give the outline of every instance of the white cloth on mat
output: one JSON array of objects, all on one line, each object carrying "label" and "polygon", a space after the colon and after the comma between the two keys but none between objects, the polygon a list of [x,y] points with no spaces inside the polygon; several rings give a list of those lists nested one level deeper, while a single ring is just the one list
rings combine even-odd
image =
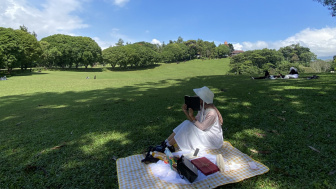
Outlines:
[{"label": "white cloth on mat", "polygon": [[[190,182],[188,180],[184,179],[181,178],[179,174],[175,171],[172,170],[169,164],[165,164],[162,160],[160,160],[156,163],[149,164],[150,169],[151,169],[154,176],[160,178],[160,179],[170,183],[173,183],[178,184],[176,183],[185,184],[190,184]],[[219,172],[214,173],[207,176],[203,174],[199,169],[198,172],[198,176],[193,183],[196,183],[203,180],[208,178],[216,174],[219,174]],[[202,152],[204,158],[205,157],[215,164],[216,164],[216,157],[215,155],[207,154],[204,151],[203,154]],[[188,153],[185,151],[179,151],[179,153],[174,153],[172,154],[180,156],[184,153]]]},{"label": "white cloth on mat", "polygon": [[290,75],[285,75],[284,79],[290,79],[291,78],[296,79],[300,76],[297,74],[288,74]]},{"label": "white cloth on mat", "polygon": [[[223,133],[222,128],[219,122],[217,114],[215,109],[209,108],[204,111],[203,116],[201,116],[201,112],[200,110],[195,118],[199,121],[194,124],[188,120],[186,120],[176,127],[173,131],[175,134],[174,138],[178,145],[180,149],[184,151],[187,150],[194,150],[198,147],[200,150],[207,149],[220,149],[223,144]],[[204,131],[200,129],[195,125],[202,125],[203,122],[210,126],[207,126]],[[200,116],[204,118],[204,120],[200,120]]]}]

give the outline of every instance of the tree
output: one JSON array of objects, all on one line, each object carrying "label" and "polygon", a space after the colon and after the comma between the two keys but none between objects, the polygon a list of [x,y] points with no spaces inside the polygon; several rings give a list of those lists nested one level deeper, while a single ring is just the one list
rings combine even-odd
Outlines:
[{"label": "tree", "polygon": [[220,58],[224,58],[230,55],[231,52],[230,47],[224,44],[221,44],[215,48],[215,57]]},{"label": "tree", "polygon": [[263,70],[267,69],[274,69],[282,62],[283,58],[282,53],[273,49],[269,49],[265,48],[266,49],[259,50],[247,51],[243,53],[236,55],[232,57],[230,62],[232,71],[236,72],[253,73],[262,73]]},{"label": "tree", "polygon": [[25,29],[17,30],[16,31],[20,39],[20,44],[23,51],[23,56],[21,56],[20,61],[22,71],[24,68],[25,70],[29,67],[32,67],[34,62],[35,62],[39,59],[41,54],[42,54],[42,50],[40,45],[38,41],[34,35],[27,31],[28,30],[26,27]]},{"label": "tree", "polygon": [[4,28],[0,27],[0,67],[4,67],[8,70],[9,74],[12,70],[12,69],[19,66],[19,58],[22,56],[23,52],[22,47],[20,46],[18,41],[19,41],[18,37],[13,29],[9,28]]},{"label": "tree", "polygon": [[41,52],[40,46],[36,38],[31,33],[27,32],[27,28],[22,28],[25,30],[14,30],[10,28],[0,28],[0,66],[6,68],[10,73],[13,68],[19,67],[24,68],[31,67],[33,62],[38,60],[39,56]]},{"label": "tree", "polygon": [[316,60],[317,58],[317,57],[314,53],[310,52],[303,52],[305,53],[301,53],[299,59],[300,57],[300,59],[304,66],[308,67],[310,62]]},{"label": "tree", "polygon": [[57,48],[58,47],[54,47],[50,49],[50,58],[49,67],[51,67],[57,63],[57,62],[61,62],[59,61],[63,55]]},{"label": "tree", "polygon": [[331,64],[331,69],[333,72],[336,68],[336,55],[334,55],[333,58],[333,60]]},{"label": "tree", "polygon": [[336,16],[336,0],[314,0],[320,3],[322,3],[323,6],[327,6],[330,11],[331,9],[331,13],[333,17]]},{"label": "tree", "polygon": [[124,41],[120,38],[116,44],[114,45],[119,46],[124,46]]},{"label": "tree", "polygon": [[232,44],[230,43],[228,43],[228,45],[230,49],[230,55],[234,50],[234,48]]},{"label": "tree", "polygon": [[148,44],[145,42],[141,42],[143,43],[136,43],[128,46],[133,49],[134,49],[132,61],[136,64],[133,65],[138,66],[146,66],[154,64],[157,60],[158,62],[158,57],[157,52],[153,50],[153,44]]},{"label": "tree", "polygon": [[197,48],[197,44],[196,40],[189,40],[183,43],[187,46],[188,49],[187,52],[189,56],[189,60],[196,58],[197,52],[198,52]]},{"label": "tree", "polygon": [[[74,63],[77,69],[81,62],[87,69],[88,65],[93,66],[95,62],[100,62],[101,58],[101,49],[96,42],[92,39],[88,37],[76,36],[72,36],[60,34],[49,36],[40,40],[43,41],[48,42],[49,45],[48,48],[44,48],[44,57],[49,57],[50,61],[53,66],[58,66],[63,68],[67,66],[71,68]],[[46,50],[51,52],[45,52]]]},{"label": "tree", "polygon": [[86,69],[89,65],[93,67],[94,63],[99,62],[101,61],[101,57],[102,53],[101,49],[97,43],[92,39],[89,37],[76,37],[76,39],[80,45],[79,51],[82,53],[79,53],[83,56],[79,57],[80,62],[84,64],[84,65]]},{"label": "tree", "polygon": [[329,62],[321,60],[316,60],[310,63],[310,67],[316,72],[318,73],[323,72],[329,71],[331,67],[331,62]]},{"label": "tree", "polygon": [[103,61],[104,63],[109,64],[111,65],[113,69],[114,69],[118,62],[118,52],[119,54],[118,49],[121,47],[116,46],[114,47],[110,47],[106,49],[104,49],[102,53]]},{"label": "tree", "polygon": [[178,43],[183,43],[183,38],[180,36],[179,36],[177,41],[175,42]]},{"label": "tree", "polygon": [[170,43],[164,47],[161,54],[162,61],[169,63],[171,62],[175,62],[183,60],[186,60],[189,56],[187,53],[187,46],[183,43]]},{"label": "tree", "polygon": [[[74,43],[74,37],[72,36],[60,34],[55,34],[41,39],[41,41],[46,41],[49,45],[47,49],[45,48],[43,53],[41,54],[48,54],[51,56],[48,56],[48,60],[44,60],[49,62],[46,64],[50,67],[55,66],[61,67],[63,68],[71,64],[73,59],[76,59],[76,57],[73,57],[73,53],[72,52],[77,49],[77,45],[78,44]],[[46,50],[50,52],[45,52]]]},{"label": "tree", "polygon": [[308,66],[310,62],[316,59],[316,55],[313,53],[309,51],[311,50],[307,47],[300,46],[300,44],[292,44],[292,45],[284,47],[281,47],[279,50],[283,55],[285,59],[286,60],[292,63],[299,63],[305,65],[303,66]]},{"label": "tree", "polygon": [[214,42],[204,41],[203,45],[204,43],[204,45],[202,49],[202,54],[206,56],[208,58],[215,58],[213,57],[215,53],[214,54],[216,46]]},{"label": "tree", "polygon": [[40,65],[38,66],[49,66],[48,63],[50,59],[51,56],[50,51],[50,44],[46,41],[39,41],[41,47],[42,53],[40,57]]}]

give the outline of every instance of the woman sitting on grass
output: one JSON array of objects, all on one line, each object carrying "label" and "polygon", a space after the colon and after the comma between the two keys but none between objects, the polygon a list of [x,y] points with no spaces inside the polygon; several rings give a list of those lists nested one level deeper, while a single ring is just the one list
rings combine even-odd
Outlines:
[{"label": "woman sitting on grass", "polygon": [[181,107],[186,116],[188,120],[186,120],[174,129],[172,134],[163,142],[163,146],[167,145],[170,150],[173,151],[180,149],[181,150],[195,150],[196,148],[203,149],[219,149],[223,144],[223,132],[221,126],[223,122],[222,116],[218,110],[213,104],[214,93],[207,87],[205,86],[201,88],[193,89],[196,94],[200,99],[201,109],[194,117],[194,111],[190,107],[187,111],[187,105],[185,104]]},{"label": "woman sitting on grass", "polygon": [[298,72],[298,71],[295,67],[291,67],[290,70],[289,74],[287,75],[285,75],[284,79],[288,79],[292,78],[297,79],[299,77]]}]

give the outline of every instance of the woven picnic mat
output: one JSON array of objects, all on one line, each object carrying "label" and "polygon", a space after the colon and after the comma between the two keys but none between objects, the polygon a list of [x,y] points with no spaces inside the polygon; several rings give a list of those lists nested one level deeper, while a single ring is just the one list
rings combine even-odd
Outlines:
[{"label": "woven picnic mat", "polygon": [[[213,150],[207,150],[206,152],[213,155],[222,154],[222,156],[230,162],[243,165],[240,169],[228,172],[223,173],[219,172],[215,173],[206,179],[200,181],[195,183],[187,184],[181,184],[171,183],[161,180],[153,175],[151,168],[147,165],[141,162],[142,159],[144,159],[144,155],[135,155],[124,158],[119,158],[117,161],[117,168],[119,187],[121,189],[140,188],[144,189],[151,188],[169,188],[173,189],[188,188],[215,188],[215,187],[231,183],[235,183],[251,177],[263,174],[269,171],[269,168],[261,163],[255,161],[250,157],[232,146],[229,142],[225,141],[221,149]],[[250,162],[253,161],[257,164],[258,168],[257,170],[254,170],[249,167],[248,162]]]}]

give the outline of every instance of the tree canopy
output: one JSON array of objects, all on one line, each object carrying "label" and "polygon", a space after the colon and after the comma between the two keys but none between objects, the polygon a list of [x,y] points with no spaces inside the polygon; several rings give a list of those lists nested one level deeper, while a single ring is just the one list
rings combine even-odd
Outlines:
[{"label": "tree canopy", "polygon": [[134,68],[147,66],[160,62],[171,63],[184,61],[198,58],[202,59],[221,58],[231,57],[230,64],[233,72],[248,73],[259,73],[266,69],[282,70],[286,70],[292,65],[302,65],[306,67],[314,67],[314,70],[324,70],[334,69],[336,62],[336,58],[325,65],[322,61],[316,59],[316,55],[310,51],[309,47],[304,47],[298,44],[282,47],[278,50],[264,48],[266,49],[247,51],[237,55],[231,56],[234,49],[232,44],[226,42],[217,46],[214,42],[206,41],[199,39],[196,40],[192,39],[186,41],[180,36],[176,41],[170,40],[168,44],[162,43],[162,45],[154,44],[142,41],[133,44],[129,43],[124,44],[124,40],[120,39],[116,44],[102,51],[98,44],[91,37],[72,36],[61,34],[57,34],[46,37],[38,41],[35,32],[29,32],[25,26],[21,26],[18,30],[0,27],[0,68],[6,68],[10,73],[13,68],[27,69],[29,67],[38,66],[68,68],[83,66],[86,68],[89,66],[93,67],[96,63],[110,64],[113,70],[117,66],[124,68],[130,67]]},{"label": "tree canopy", "polygon": [[140,42],[138,43],[125,45],[121,46],[117,46],[111,47],[104,49],[102,53],[103,61],[106,64],[111,64],[112,68],[115,68],[116,65],[125,68],[129,66],[134,67],[141,67],[151,65],[155,64],[154,63],[159,61],[158,54],[155,50],[156,47],[149,43],[144,42]]},{"label": "tree canopy", "polygon": [[71,68],[74,64],[77,69],[80,64],[84,65],[87,69],[88,65],[93,66],[95,62],[100,62],[102,58],[102,53],[101,49],[97,43],[92,39],[88,37],[76,36],[72,36],[60,34],[49,36],[44,38],[39,42],[43,50],[42,61],[44,65],[49,67],[54,66],[62,67],[63,68],[67,67]]},{"label": "tree canopy", "polygon": [[336,0],[314,0],[316,1],[323,4],[323,6],[329,7],[327,8],[332,11],[331,12],[331,13],[333,17],[336,16]]},{"label": "tree canopy", "polygon": [[38,60],[42,52],[41,48],[36,37],[36,35],[29,33],[27,28],[23,27],[19,30],[15,30],[10,28],[4,28],[0,27],[0,68],[6,68],[10,73],[13,68],[21,67],[21,69],[25,68],[32,67],[34,62]]},{"label": "tree canopy", "polygon": [[302,65],[308,67],[312,62],[316,60],[316,55],[311,52],[309,48],[300,46],[300,44],[295,44],[280,48],[278,51],[273,49],[267,49],[247,51],[243,53],[236,55],[231,58],[230,64],[233,72],[248,73],[260,73],[265,70],[288,71],[289,67],[294,66],[300,67],[297,65]]}]

